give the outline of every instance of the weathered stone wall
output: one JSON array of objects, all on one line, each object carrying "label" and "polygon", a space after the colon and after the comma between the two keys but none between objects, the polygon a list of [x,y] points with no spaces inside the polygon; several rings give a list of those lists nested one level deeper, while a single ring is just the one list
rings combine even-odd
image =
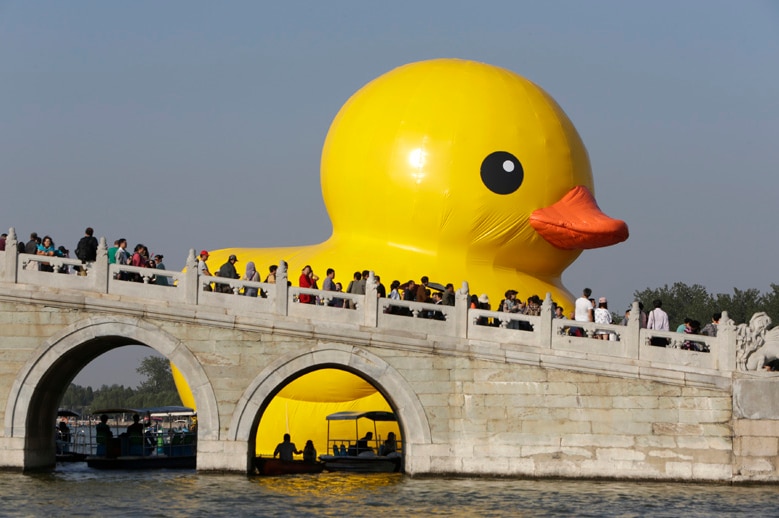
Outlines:
[{"label": "weathered stone wall", "polygon": [[[49,423],[36,415],[49,413],[67,383],[98,351],[129,343],[145,343],[171,358],[183,371],[197,398],[200,416],[198,469],[246,470],[251,429],[264,398],[289,376],[315,365],[339,365],[366,376],[387,394],[402,421],[406,471],[412,474],[443,473],[546,477],[595,477],[702,480],[778,480],[779,416],[747,415],[762,388],[738,382],[733,390],[724,377],[705,385],[705,372],[691,368],[681,376],[666,376],[660,366],[648,367],[629,357],[615,370],[582,352],[564,352],[521,345],[427,335],[414,331],[379,329],[345,323],[314,323],[304,318],[235,313],[228,307],[192,307],[182,303],[143,301],[129,297],[16,288],[0,293],[0,397],[0,416],[5,424],[0,440],[0,466],[28,467],[45,461]],[[583,363],[585,372],[576,367],[577,359]],[[46,434],[26,427],[46,428]],[[642,378],[642,367],[652,379]]]}]

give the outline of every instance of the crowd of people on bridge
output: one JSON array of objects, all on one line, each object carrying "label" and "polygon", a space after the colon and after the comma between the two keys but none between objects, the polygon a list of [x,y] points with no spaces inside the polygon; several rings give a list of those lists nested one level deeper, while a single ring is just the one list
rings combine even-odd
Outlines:
[{"label": "crowd of people on bridge", "polygon": [[[25,268],[35,270],[57,273],[87,275],[87,264],[97,260],[98,240],[94,236],[94,231],[93,227],[87,227],[84,232],[84,236],[78,241],[74,252],[76,257],[84,266],[62,264],[56,267],[47,261],[27,261]],[[146,268],[165,270],[162,254],[150,255],[147,247],[141,243],[137,244],[131,254],[127,249],[127,241],[124,237],[114,241],[114,245],[107,250],[109,264],[118,264]],[[56,247],[53,238],[46,234],[42,239],[37,232],[32,232],[27,242],[19,240],[17,244],[17,253],[64,258],[70,258],[70,251],[64,246]],[[143,282],[143,274],[122,271],[117,274],[119,280]],[[161,285],[170,285],[170,277],[158,275],[148,275],[150,283]],[[0,235],[0,251],[6,251],[7,232]]]},{"label": "crowd of people on bridge", "polygon": [[[303,304],[316,304],[355,310],[357,306],[354,298],[337,296],[341,293],[365,296],[369,270],[359,270],[354,272],[346,288],[335,279],[336,271],[329,267],[323,280],[315,273],[311,265],[304,265],[298,279],[298,287],[320,291],[319,281],[322,280],[321,290],[333,293],[329,296],[320,296],[304,291],[297,295],[296,302]],[[431,283],[428,276],[421,276],[418,283],[412,279],[402,283],[398,280],[392,280],[389,294],[379,275],[374,275],[378,297],[398,301],[419,302],[442,306],[455,306],[455,292],[453,283]],[[507,289],[495,312],[507,314],[505,318],[484,315],[478,316],[475,324],[532,331],[533,326],[518,316],[540,316],[542,300],[536,293],[523,301],[516,289]],[[254,262],[247,262],[242,275],[237,272],[238,257],[232,254],[213,275],[208,266],[209,252],[203,249],[199,254],[197,268],[201,276],[249,281],[258,283],[275,284],[278,265],[270,265],[263,279]],[[593,298],[591,289],[586,287],[574,303],[574,307],[566,316],[565,308],[553,302],[554,317],[598,324],[612,324],[612,317],[606,297]],[[108,263],[165,270],[162,254],[150,255],[147,247],[141,243],[137,244],[131,254],[127,249],[127,239],[119,238],[108,250]],[[18,241],[18,253],[68,258],[70,251],[64,246],[56,247],[52,238],[47,235],[42,238],[34,231],[27,242]],[[666,332],[670,330],[668,315],[662,308],[662,300],[654,300],[651,312],[645,312],[643,303],[639,302],[639,326],[643,328]],[[76,257],[85,265],[96,260],[98,245],[93,228],[87,227],[75,250]],[[203,284],[203,290],[257,297],[267,297],[267,292],[255,286],[234,287],[227,283],[206,280]],[[693,335],[697,334],[715,337],[721,313],[712,314],[712,321],[702,328],[700,322],[687,317],[675,332]],[[471,309],[493,311],[488,295],[471,294],[468,298]],[[441,309],[417,310],[417,317],[446,321],[446,312]],[[412,308],[407,305],[389,305],[384,309],[388,313],[406,316],[414,316]],[[703,341],[684,340],[682,348],[697,351],[708,352],[708,347]],[[604,328],[594,330],[593,337],[602,340],[618,340],[617,333]],[[45,261],[29,261],[26,267],[51,272],[55,272],[55,266]],[[143,275],[136,272],[122,271],[117,274],[119,280],[143,282]],[[86,267],[63,265],[56,267],[57,272],[87,274]],[[148,282],[160,285],[173,285],[169,277],[162,275],[147,276]],[[654,335],[650,341],[652,346],[667,347],[670,339]],[[586,336],[585,328],[570,326],[565,328],[566,333],[575,336]],[[5,250],[7,233],[0,234],[0,250]],[[626,326],[631,314],[628,308],[621,323]]]}]

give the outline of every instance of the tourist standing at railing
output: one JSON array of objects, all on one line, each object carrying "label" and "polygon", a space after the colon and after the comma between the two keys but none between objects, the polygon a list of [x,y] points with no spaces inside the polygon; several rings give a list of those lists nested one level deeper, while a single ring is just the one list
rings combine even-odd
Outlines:
[{"label": "tourist standing at railing", "polygon": [[[365,284],[362,283],[362,276],[361,272],[357,271],[353,274],[353,279],[348,286],[346,291],[353,294],[364,295],[365,293]],[[347,304],[350,309],[356,309],[356,303],[353,299],[348,299]]]},{"label": "tourist standing at railing", "polygon": [[[41,244],[37,245],[37,255],[48,256],[52,257],[58,255],[51,237],[47,235],[43,239]],[[52,272],[54,271],[53,267],[50,263],[46,262],[38,262],[40,271]]]},{"label": "tourist standing at railing", "polygon": [[701,334],[713,337],[717,337],[717,330],[719,321],[721,318],[721,312],[717,312],[712,315],[712,321],[704,326],[702,330],[701,329]]},{"label": "tourist standing at railing", "polygon": [[0,251],[5,251],[6,247],[7,233],[2,233],[0,236]]},{"label": "tourist standing at railing", "polygon": [[592,321],[591,315],[592,309],[592,305],[589,298],[590,298],[592,291],[589,287],[583,290],[582,296],[576,299],[575,304],[574,320],[584,322]]},{"label": "tourist standing at railing", "polygon": [[[256,270],[254,261],[249,261],[246,266],[245,273],[243,280],[254,282],[259,282],[260,278],[258,273]],[[244,295],[251,297],[257,297],[258,293],[258,288],[254,287],[248,287],[248,286],[244,288]]]},{"label": "tourist standing at railing", "polygon": [[116,264],[116,253],[119,248],[119,240],[115,240],[112,247],[109,247],[107,250],[108,261],[109,265],[112,264]]},{"label": "tourist standing at railing", "polygon": [[416,298],[414,299],[418,302],[427,303],[430,299],[428,286],[429,282],[429,279],[426,275],[421,278],[421,283],[417,287]]},{"label": "tourist standing at railing", "polygon": [[376,275],[374,275],[375,280],[377,284],[377,298],[385,298],[386,296],[386,288],[381,282],[380,276]]},{"label": "tourist standing at railing", "polygon": [[32,232],[30,236],[30,240],[26,243],[25,248],[25,253],[33,255],[37,254],[38,246],[41,242],[41,240],[36,232]]},{"label": "tourist standing at railing", "polygon": [[[120,238],[118,241],[118,247],[114,255],[115,259],[115,264],[122,266],[129,264],[130,260],[130,256],[126,249],[127,245],[127,240],[124,238]],[[120,280],[129,280],[129,273],[124,271],[119,271],[117,278]]]},{"label": "tourist standing at railing", "polygon": [[[199,275],[206,276],[211,276],[211,274],[206,263],[209,257],[209,254],[207,250],[202,250],[199,255],[198,264],[198,271]],[[203,283],[203,291],[212,291],[209,280]]]},{"label": "tourist standing at railing", "polygon": [[[20,251],[27,254],[36,255],[38,252],[38,246],[41,242],[41,241],[36,232],[32,232],[30,236],[30,240],[25,244],[23,250]],[[25,269],[30,270],[39,270],[40,266],[38,262],[30,261],[26,264]]]},{"label": "tourist standing at railing", "polygon": [[[487,310],[491,309],[489,298],[487,294],[481,294],[478,298],[478,309]],[[486,326],[491,325],[491,318],[484,316],[479,316],[476,321],[476,325]]]},{"label": "tourist standing at railing", "polygon": [[[670,327],[669,321],[667,313],[662,310],[662,302],[659,298],[653,301],[654,308],[648,315],[647,329],[663,331],[669,331]],[[668,339],[660,337],[651,337],[650,344],[655,346],[664,347],[668,346]]]},{"label": "tourist standing at railing", "polygon": [[[218,277],[232,279],[239,279],[240,277],[236,271],[235,264],[238,260],[236,255],[230,255],[226,263],[221,266],[217,272],[216,276]],[[229,284],[217,284],[217,290],[226,293],[232,294],[233,290]]]},{"label": "tourist standing at railing", "polygon": [[[171,286],[170,277],[157,275],[155,278],[155,284],[162,286]],[[163,254],[156,254],[154,258],[155,264],[155,268],[161,270],[165,270],[166,268],[163,262]]]},{"label": "tourist standing at railing", "polygon": [[[302,288],[316,289],[316,282],[319,278],[314,274],[310,265],[306,265],[303,269],[299,278],[299,286]],[[305,293],[301,293],[298,297],[299,303],[310,304],[315,304],[315,296]]]},{"label": "tourist standing at railing", "polygon": [[443,305],[451,306],[455,306],[455,297],[454,288],[452,283],[446,284],[444,292],[442,296],[442,301]]},{"label": "tourist standing at railing", "polygon": [[[504,295],[505,297],[502,303],[502,309],[499,305],[499,311],[501,310],[506,313],[520,313],[520,306],[516,300],[517,290],[508,289]],[[519,321],[511,319],[509,319],[506,327],[510,329],[519,329]]]},{"label": "tourist standing at railing", "polygon": [[85,234],[79,241],[75,250],[76,257],[84,264],[95,261],[97,257],[98,242],[94,235],[94,231],[92,227],[87,227],[85,230]]},{"label": "tourist standing at railing", "polygon": [[[131,257],[129,263],[132,266],[144,268],[148,267],[148,249],[142,244],[137,244]],[[133,273],[128,277],[135,282],[143,282],[143,278],[141,274],[137,273]]]},{"label": "tourist standing at railing", "polygon": [[[598,301],[598,308],[595,309],[594,314],[594,321],[598,324],[612,324],[611,314],[608,308],[607,299],[604,297],[600,297]],[[595,333],[596,337],[601,340],[609,340],[610,331],[598,328]]]},{"label": "tourist standing at railing", "polygon": [[[343,298],[337,297],[339,298],[334,298],[332,301],[332,306],[335,307],[342,308],[345,306]],[[342,283],[336,281],[335,286],[335,292],[342,293],[343,291]]]},{"label": "tourist standing at railing", "polygon": [[271,265],[269,268],[269,273],[266,277],[264,282],[270,284],[275,284],[276,282],[276,273],[278,266],[276,265]]},{"label": "tourist standing at railing", "polygon": [[[336,291],[336,286],[334,280],[335,274],[335,270],[332,268],[328,268],[326,271],[326,276],[323,282],[322,290],[332,292]],[[326,304],[331,307],[335,305],[335,299],[331,298]]]}]

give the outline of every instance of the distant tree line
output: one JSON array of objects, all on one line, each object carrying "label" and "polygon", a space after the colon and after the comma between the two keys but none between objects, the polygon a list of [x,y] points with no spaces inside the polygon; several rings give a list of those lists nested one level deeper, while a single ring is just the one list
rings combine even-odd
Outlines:
[{"label": "distant tree line", "polygon": [[110,386],[104,385],[94,391],[91,387],[83,387],[72,383],[66,391],[60,404],[60,408],[66,408],[80,413],[84,415],[103,408],[144,408],[182,404],[173,379],[169,361],[165,358],[150,356],[143,359],[136,371],[146,377],[136,389],[115,384]]},{"label": "distant tree line", "polygon": [[[644,303],[644,311],[649,312],[653,307],[653,300],[661,299],[663,311],[667,311],[672,331],[687,318],[697,320],[703,325],[711,321],[712,315],[717,312],[727,311],[728,315],[736,324],[748,322],[754,313],[765,312],[770,316],[774,325],[779,324],[779,284],[770,284],[771,290],[763,294],[757,289],[740,290],[735,288],[732,294],[723,293],[711,294],[703,286],[696,284],[691,286],[681,282],[676,282],[671,286],[665,285],[661,288],[649,288],[634,292],[634,299]],[[618,315],[621,320],[625,315]]]}]

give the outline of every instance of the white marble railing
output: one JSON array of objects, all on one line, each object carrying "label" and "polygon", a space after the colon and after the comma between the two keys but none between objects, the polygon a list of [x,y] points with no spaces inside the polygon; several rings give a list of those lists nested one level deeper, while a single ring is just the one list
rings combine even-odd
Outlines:
[{"label": "white marble railing", "polygon": [[[502,344],[513,347],[527,346],[548,349],[558,355],[608,357],[630,360],[645,360],[657,366],[675,369],[707,369],[726,373],[736,370],[737,330],[724,312],[717,337],[640,329],[638,304],[634,303],[628,325],[607,325],[553,318],[552,302],[548,293],[538,317],[469,308],[467,281],[455,295],[455,307],[378,298],[375,280],[371,271],[364,296],[288,286],[286,264],[280,260],[276,284],[271,284],[199,275],[194,250],[189,251],[185,272],[109,264],[105,239],[101,237],[96,262],[85,264],[86,276],[38,271],[34,265],[42,261],[54,265],[83,266],[79,260],[16,253],[16,237],[14,229],[10,229],[5,252],[0,252],[0,282],[37,285],[53,288],[123,295],[165,302],[210,306],[257,315],[300,317],[312,321],[347,323],[368,327],[424,333],[429,336],[451,337]],[[681,345],[688,339],[706,345],[710,352],[682,350]],[[650,346],[652,336],[669,339],[669,347]],[[595,330],[604,330],[614,335],[614,340],[594,339]],[[141,282],[120,280],[120,272],[139,274]],[[301,294],[313,295],[318,304],[305,304],[297,302]],[[248,297],[241,295],[247,287],[257,289],[266,296]],[[168,277],[169,286],[154,284],[155,275]],[[334,298],[343,299],[345,307],[334,307],[327,304]],[[216,291],[216,284],[229,285],[233,293]],[[584,329],[583,336],[571,336],[570,328]],[[214,287],[215,291],[204,291],[205,284]],[[349,309],[349,300],[357,309]]]}]

